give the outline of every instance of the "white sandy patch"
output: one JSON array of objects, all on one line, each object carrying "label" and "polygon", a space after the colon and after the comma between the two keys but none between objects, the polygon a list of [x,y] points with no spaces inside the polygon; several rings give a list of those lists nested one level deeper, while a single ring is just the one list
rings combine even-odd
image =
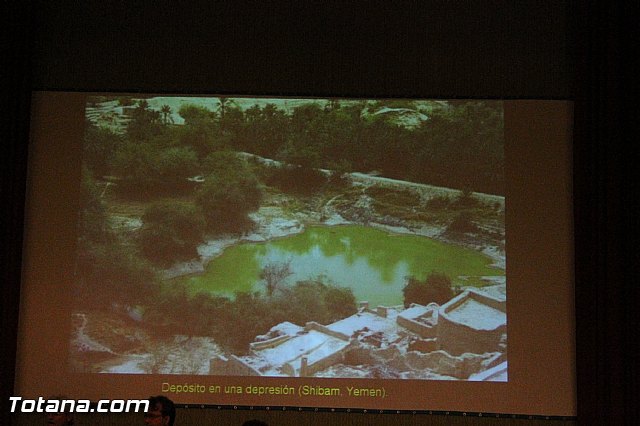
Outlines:
[{"label": "white sandy patch", "polygon": [[[363,311],[344,319],[336,322],[328,326],[330,330],[342,333],[348,336],[352,336],[356,331],[366,330],[369,332],[382,332],[388,336],[396,336],[398,329],[396,321],[397,312],[393,310],[389,310],[388,318],[384,318],[369,312]],[[389,337],[392,341],[393,337]]]},{"label": "white sandy patch", "polygon": [[452,320],[458,323],[467,325],[475,329],[482,330],[493,330],[505,324],[506,324],[506,314],[499,310],[477,301],[472,298],[467,298],[464,302],[448,313],[448,317]]}]

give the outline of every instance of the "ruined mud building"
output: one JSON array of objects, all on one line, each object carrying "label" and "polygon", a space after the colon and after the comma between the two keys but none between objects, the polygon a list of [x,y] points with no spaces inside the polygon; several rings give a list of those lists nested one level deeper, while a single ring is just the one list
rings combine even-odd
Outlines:
[{"label": "ruined mud building", "polygon": [[425,306],[413,304],[409,308],[380,306],[372,310],[364,302],[357,314],[328,325],[311,322],[301,326],[286,322],[277,325],[250,345],[250,354],[243,356],[219,356],[211,360],[209,373],[215,375],[315,377],[378,377],[387,378],[507,381],[506,301],[504,284],[479,290],[468,289],[441,306],[434,303]]}]

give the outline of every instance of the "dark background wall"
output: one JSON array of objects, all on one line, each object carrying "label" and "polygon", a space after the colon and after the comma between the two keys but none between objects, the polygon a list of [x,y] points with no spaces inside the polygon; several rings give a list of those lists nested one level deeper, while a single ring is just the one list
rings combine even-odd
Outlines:
[{"label": "dark background wall", "polygon": [[242,93],[377,96],[447,96],[568,97],[571,89],[567,5],[561,1],[490,1],[468,2],[425,1],[373,2],[289,1],[269,2],[257,7],[254,2],[220,1],[175,2],[159,0],[148,2],[82,2],[76,7],[61,7],[59,2],[43,2],[34,12],[33,55],[33,87],[52,89],[215,92]]},{"label": "dark background wall", "polygon": [[[2,305],[2,423],[12,422],[5,405],[13,391],[28,135],[30,90],[122,91],[337,96],[544,98],[576,100],[574,155],[578,419],[581,424],[633,424],[638,418],[638,358],[637,275],[638,259],[635,209],[640,191],[632,170],[638,159],[632,94],[637,92],[637,70],[630,66],[639,49],[630,34],[637,23],[637,2],[587,2],[549,0],[453,2],[432,0],[381,2],[276,2],[202,1],[180,2],[157,1],[2,2],[2,143],[4,150],[1,167]],[[515,424],[545,420],[497,419],[431,416],[414,417],[386,415],[374,418],[342,413],[265,413],[273,423],[325,424]],[[207,410],[187,415],[213,422],[215,413]],[[227,411],[223,421],[233,424],[241,418]],[[91,419],[125,425],[127,419]]]}]

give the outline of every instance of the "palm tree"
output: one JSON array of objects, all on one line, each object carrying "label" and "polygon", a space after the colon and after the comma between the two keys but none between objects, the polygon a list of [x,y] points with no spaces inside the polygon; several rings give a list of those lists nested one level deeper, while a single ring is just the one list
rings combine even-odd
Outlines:
[{"label": "palm tree", "polygon": [[220,118],[222,120],[224,119],[225,113],[227,106],[228,106],[234,103],[232,99],[226,96],[222,96],[218,97],[219,106]]},{"label": "palm tree", "polygon": [[340,108],[340,102],[338,99],[332,98],[328,98],[325,106],[325,110],[329,112],[336,110]]},{"label": "palm tree", "polygon": [[167,125],[169,122],[174,123],[174,120],[172,116],[172,111],[170,106],[166,104],[161,107],[161,112],[163,119],[163,124]]}]

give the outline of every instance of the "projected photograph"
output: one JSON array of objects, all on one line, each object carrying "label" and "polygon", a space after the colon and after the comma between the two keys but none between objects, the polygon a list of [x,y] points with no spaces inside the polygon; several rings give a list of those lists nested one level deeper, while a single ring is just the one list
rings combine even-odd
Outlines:
[{"label": "projected photograph", "polygon": [[106,94],[87,96],[70,345],[70,367],[73,372],[92,373],[496,381],[507,381],[507,340],[503,102],[491,100],[353,99],[154,96]]}]

